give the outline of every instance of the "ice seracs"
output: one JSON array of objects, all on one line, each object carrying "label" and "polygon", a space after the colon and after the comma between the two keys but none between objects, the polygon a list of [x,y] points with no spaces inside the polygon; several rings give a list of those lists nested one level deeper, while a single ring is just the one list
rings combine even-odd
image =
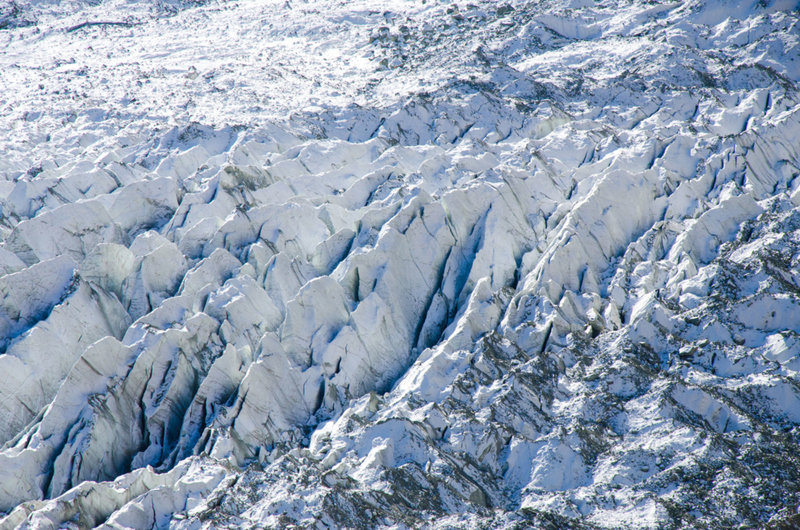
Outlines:
[{"label": "ice seracs", "polygon": [[[757,526],[788,519],[800,503],[800,392],[800,297],[800,116],[797,15],[789,3],[692,2],[660,5],[515,2],[356,4],[239,2],[18,3],[0,14],[2,65],[0,188],[0,506],[0,529],[72,526],[114,528],[313,527],[636,527]],[[123,21],[126,25],[83,25],[86,20]]]}]

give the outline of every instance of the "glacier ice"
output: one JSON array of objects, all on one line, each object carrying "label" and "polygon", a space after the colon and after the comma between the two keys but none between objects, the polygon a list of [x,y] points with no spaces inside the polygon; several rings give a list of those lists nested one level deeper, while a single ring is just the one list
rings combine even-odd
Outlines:
[{"label": "glacier ice", "polygon": [[21,0],[0,5],[0,408],[0,528],[191,529],[225,527],[306,528],[676,528],[796,525],[800,501],[800,224],[800,17],[793,1],[583,2],[326,2],[144,0],[65,3]]}]

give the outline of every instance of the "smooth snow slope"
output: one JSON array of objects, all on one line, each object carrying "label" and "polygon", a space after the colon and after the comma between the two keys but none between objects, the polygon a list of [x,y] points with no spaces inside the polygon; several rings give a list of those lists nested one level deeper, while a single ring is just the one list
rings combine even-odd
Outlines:
[{"label": "smooth snow slope", "polygon": [[591,2],[261,1],[20,1],[0,3],[0,445],[0,528],[431,528],[650,528],[749,527],[794,519],[800,500],[800,16],[797,1]]}]

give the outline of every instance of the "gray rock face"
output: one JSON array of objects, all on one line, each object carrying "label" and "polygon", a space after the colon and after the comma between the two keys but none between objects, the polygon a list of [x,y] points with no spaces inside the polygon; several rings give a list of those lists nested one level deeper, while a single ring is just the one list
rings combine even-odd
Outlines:
[{"label": "gray rock face", "polygon": [[338,5],[316,0],[304,3],[198,2],[15,3],[0,14],[2,84],[0,132],[0,528],[429,528],[727,528],[793,524],[800,501],[800,95],[800,18],[793,2],[559,3],[382,4],[370,1]]}]

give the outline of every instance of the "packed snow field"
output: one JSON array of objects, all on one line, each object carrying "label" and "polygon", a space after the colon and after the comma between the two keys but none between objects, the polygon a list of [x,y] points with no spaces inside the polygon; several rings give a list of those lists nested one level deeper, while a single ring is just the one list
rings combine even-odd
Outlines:
[{"label": "packed snow field", "polygon": [[0,528],[192,529],[219,528],[728,528],[800,523],[800,40],[798,2],[698,0],[671,3],[591,1],[334,1],[20,0],[0,3]]}]

